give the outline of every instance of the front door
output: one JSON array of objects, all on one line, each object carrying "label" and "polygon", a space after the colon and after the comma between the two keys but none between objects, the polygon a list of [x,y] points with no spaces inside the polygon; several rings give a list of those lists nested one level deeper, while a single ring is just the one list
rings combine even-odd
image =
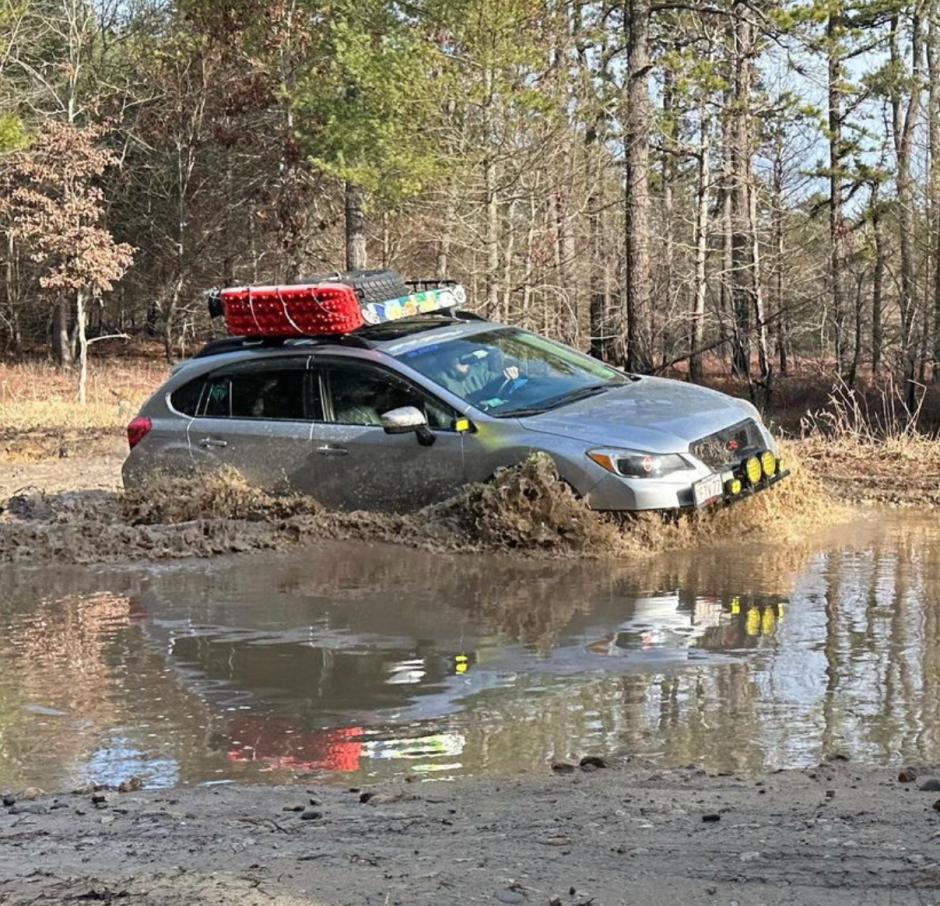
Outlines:
[{"label": "front door", "polygon": [[[313,446],[317,460],[317,486],[313,495],[328,507],[344,509],[379,509],[394,512],[406,512],[449,497],[464,484],[463,435],[453,429],[456,412],[393,372],[380,367],[358,362],[334,360],[324,364],[321,382],[326,421],[314,427]],[[415,434],[389,435],[381,428],[380,418],[383,413],[404,406],[415,406],[425,413],[435,441],[430,447],[420,444]]]}]

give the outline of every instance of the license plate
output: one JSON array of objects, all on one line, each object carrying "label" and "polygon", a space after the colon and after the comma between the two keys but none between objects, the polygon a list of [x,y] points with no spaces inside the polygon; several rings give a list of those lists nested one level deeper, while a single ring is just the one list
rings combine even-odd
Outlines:
[{"label": "license plate", "polygon": [[714,499],[723,495],[723,484],[721,475],[716,473],[698,481],[693,484],[693,492],[694,502],[697,507],[702,507]]}]

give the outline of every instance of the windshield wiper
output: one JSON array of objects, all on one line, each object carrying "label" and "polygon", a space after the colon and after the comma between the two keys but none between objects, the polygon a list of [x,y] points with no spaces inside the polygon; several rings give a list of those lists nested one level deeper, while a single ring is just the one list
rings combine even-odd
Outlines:
[{"label": "windshield wiper", "polygon": [[540,406],[508,410],[492,414],[499,417],[526,417],[540,414],[555,408],[581,400],[605,391],[616,384],[604,383],[582,387],[547,401]]}]

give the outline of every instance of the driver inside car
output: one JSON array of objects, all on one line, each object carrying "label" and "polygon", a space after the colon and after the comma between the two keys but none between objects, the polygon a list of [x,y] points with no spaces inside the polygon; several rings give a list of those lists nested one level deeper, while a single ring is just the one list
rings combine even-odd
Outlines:
[{"label": "driver inside car", "polygon": [[520,369],[516,366],[508,366],[502,369],[501,373],[495,373],[490,366],[491,354],[485,350],[479,349],[471,352],[458,354],[453,357],[439,377],[439,383],[452,393],[463,399],[482,390],[497,381],[502,382],[515,381],[520,377]]}]

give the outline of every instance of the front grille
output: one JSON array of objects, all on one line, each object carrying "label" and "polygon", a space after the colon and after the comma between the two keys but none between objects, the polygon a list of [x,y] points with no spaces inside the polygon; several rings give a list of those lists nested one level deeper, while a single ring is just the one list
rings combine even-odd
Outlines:
[{"label": "front grille", "polygon": [[739,462],[746,455],[763,448],[764,440],[756,422],[752,419],[745,420],[694,442],[690,446],[690,452],[711,468],[718,469],[730,464]]}]

